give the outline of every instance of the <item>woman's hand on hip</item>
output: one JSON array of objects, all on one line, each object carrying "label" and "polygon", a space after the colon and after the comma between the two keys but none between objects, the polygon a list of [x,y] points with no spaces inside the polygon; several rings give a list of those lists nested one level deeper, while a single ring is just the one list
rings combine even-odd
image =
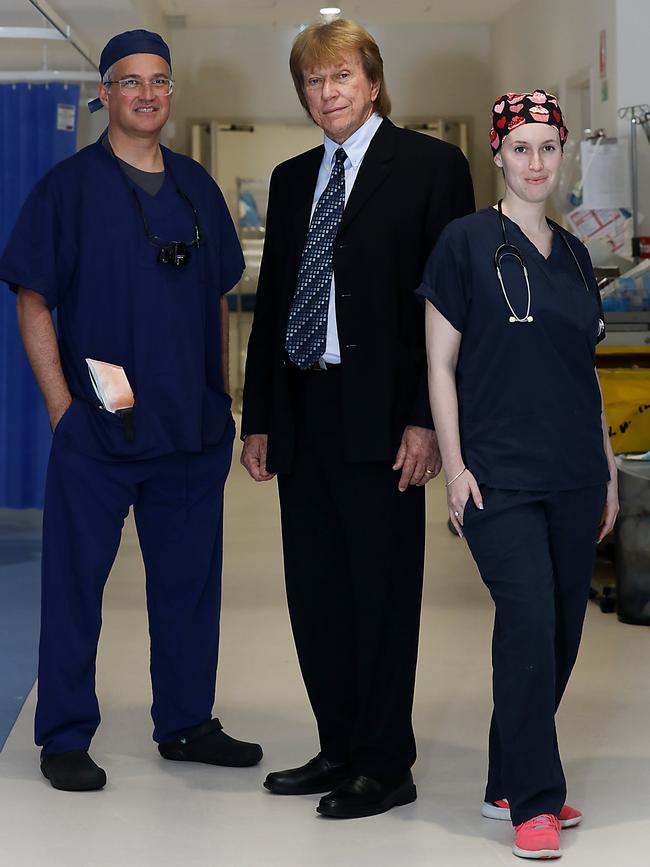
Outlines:
[{"label": "woman's hand on hip", "polygon": [[607,493],[597,542],[600,543],[613,528],[619,511],[619,504],[617,478],[614,473],[607,485]]},{"label": "woman's hand on hip", "polygon": [[471,496],[478,510],[483,510],[483,503],[481,493],[477,481],[469,470],[465,469],[447,488],[447,499],[450,519],[459,536],[463,538],[462,530],[465,507]]}]

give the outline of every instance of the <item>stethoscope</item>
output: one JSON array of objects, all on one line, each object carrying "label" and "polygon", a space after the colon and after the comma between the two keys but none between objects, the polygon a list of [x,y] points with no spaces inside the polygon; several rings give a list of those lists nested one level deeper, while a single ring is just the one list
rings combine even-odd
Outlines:
[{"label": "stethoscope", "polygon": [[[109,149],[122,178],[132,195],[144,228],[145,234],[150,244],[158,248],[158,256],[157,261],[163,264],[170,264],[176,267],[183,267],[189,262],[191,254],[189,250],[193,247],[199,247],[201,243],[201,237],[198,214],[190,199],[180,188],[169,164],[161,150],[166,170],[169,174],[178,194],[186,203],[192,211],[194,218],[194,236],[191,241],[165,241],[151,232],[139,197],[127,180],[120,166],[116,155],[109,140],[108,141]],[[105,138],[109,138],[107,129],[100,138],[100,142]]]},{"label": "stethoscope", "polygon": [[[531,312],[531,290],[528,272],[523,256],[517,247],[509,242],[502,207],[502,198],[497,204],[502,233],[503,242],[496,250],[494,256],[494,262],[498,279],[506,304],[510,311],[508,322],[512,324],[520,324],[531,323],[535,320]],[[522,269],[526,285],[527,301],[526,311],[523,317],[517,315],[511,303],[505,287],[501,269],[502,259],[508,256],[516,260]],[[549,227],[558,233],[564,244],[569,251],[575,263],[586,291],[591,291],[585,275],[574,251],[560,228],[551,221],[547,219]]]}]

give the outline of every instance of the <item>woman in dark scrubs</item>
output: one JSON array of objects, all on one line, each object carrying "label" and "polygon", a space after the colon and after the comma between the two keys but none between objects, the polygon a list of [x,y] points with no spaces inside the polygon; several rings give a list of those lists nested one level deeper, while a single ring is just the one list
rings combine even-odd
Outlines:
[{"label": "woman in dark scrubs", "polygon": [[491,142],[495,164],[502,170],[506,192],[499,204],[448,224],[429,260],[419,293],[427,299],[427,334],[431,404],[446,474],[450,518],[460,535],[465,536],[496,607],[493,647],[494,711],[490,730],[488,783],[482,814],[490,818],[510,819],[515,827],[514,854],[527,858],[560,857],[560,828],[580,823],[581,813],[565,804],[566,784],[558,750],[554,717],[576,659],[588,596],[596,543],[612,528],[618,509],[616,469],[603,414],[602,399],[595,370],[595,346],[604,335],[602,308],[588,253],[578,239],[545,217],[546,202],[558,183],[567,132],[557,99],[543,91],[504,95],[493,104]]}]

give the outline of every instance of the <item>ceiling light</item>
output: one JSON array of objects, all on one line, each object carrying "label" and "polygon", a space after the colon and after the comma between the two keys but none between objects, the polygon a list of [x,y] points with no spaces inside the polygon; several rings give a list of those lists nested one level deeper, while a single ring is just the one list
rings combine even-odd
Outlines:
[{"label": "ceiling light", "polygon": [[324,7],[319,10],[324,23],[329,23],[335,20],[339,17],[341,13],[341,9],[337,7]]}]

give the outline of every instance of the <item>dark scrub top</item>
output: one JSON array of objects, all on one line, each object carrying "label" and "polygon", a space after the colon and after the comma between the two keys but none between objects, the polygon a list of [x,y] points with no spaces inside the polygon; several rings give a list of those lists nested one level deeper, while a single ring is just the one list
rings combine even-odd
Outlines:
[{"label": "dark scrub top", "polygon": [[[130,181],[100,140],[54,167],[36,186],[25,203],[0,262],[0,276],[15,292],[20,285],[40,293],[56,313],[63,372],[75,400],[60,422],[61,434],[81,451],[99,459],[148,458],[177,451],[199,452],[233,431],[229,397],[224,391],[221,366],[220,297],[237,283],[245,266],[236,233],[220,189],[197,162],[162,147],[166,170],[163,185],[154,197]],[[84,359],[90,358],[123,366],[135,394],[133,442],[126,442],[120,418],[99,408]],[[137,195],[152,233],[167,241],[190,241],[195,235],[195,216],[178,189],[187,196],[198,213],[201,247],[192,249],[190,262],[183,268],[157,262],[159,250],[148,241],[133,195]]]},{"label": "dark scrub top", "polygon": [[[130,180],[150,195],[155,196],[161,188],[164,182],[165,172],[147,172],[139,169],[122,160],[118,157],[115,158],[120,167]],[[102,144],[109,154],[113,154],[108,136],[104,136],[102,140]]]},{"label": "dark scrub top", "polygon": [[[555,225],[551,254],[546,260],[514,222],[505,217],[508,240],[520,250],[529,271],[532,323],[509,323],[510,313],[498,282],[493,257],[503,239],[497,210],[489,208],[451,222],[445,229],[428,261],[418,293],[428,299],[462,336],[456,373],[461,446],[465,464],[481,484],[497,488],[517,490],[567,490],[604,483],[609,479],[601,422],[601,400],[595,372],[595,346],[604,334],[600,297],[587,250],[575,237]],[[519,318],[525,315],[527,295],[522,269],[508,257],[502,264],[503,279],[512,305]],[[571,246],[585,275],[589,292],[560,233]]]}]

